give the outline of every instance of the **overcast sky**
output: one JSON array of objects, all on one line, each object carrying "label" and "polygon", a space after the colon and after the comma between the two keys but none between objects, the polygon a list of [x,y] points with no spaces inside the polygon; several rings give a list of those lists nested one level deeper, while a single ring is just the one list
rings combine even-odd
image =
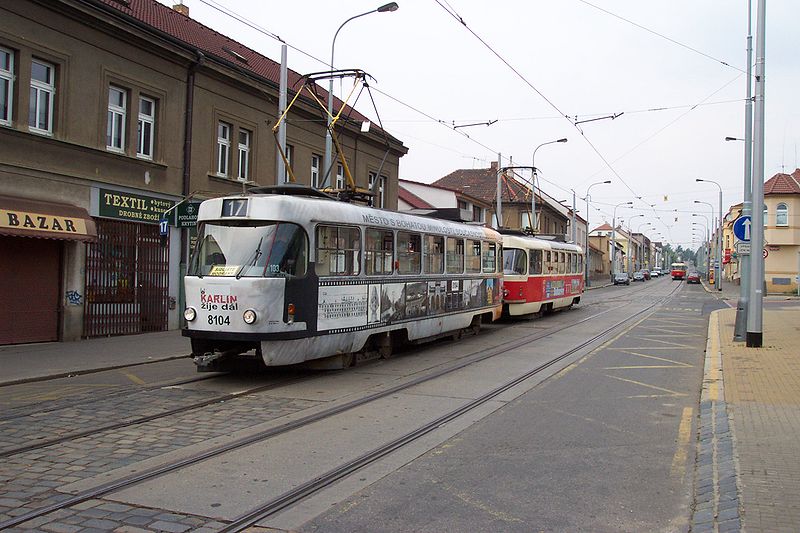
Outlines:
[{"label": "overcast sky", "polygon": [[[459,168],[485,168],[502,153],[504,164],[530,165],[534,147],[565,136],[569,142],[544,146],[535,155],[543,190],[557,199],[571,199],[575,189],[579,214],[586,218],[584,198],[588,185],[611,178],[612,184],[592,187],[589,217],[592,228],[611,219],[615,204],[634,200],[635,209],[617,208],[617,219],[630,219],[633,231],[641,230],[651,238],[694,248],[700,243],[691,222],[706,223],[692,212],[711,218],[711,207],[694,203],[695,199],[718,206],[718,190],[714,184],[695,183],[695,178],[713,179],[723,186],[723,211],[742,200],[744,142],[724,142],[726,136],[744,137],[747,0],[588,0],[398,0],[399,9],[392,13],[375,13],[347,22],[336,40],[335,67],[363,69],[374,77],[374,95],[384,127],[410,149],[400,163],[400,178],[429,183]],[[223,6],[290,44],[289,67],[302,74],[326,69],[336,28],[350,17],[378,7],[384,2],[363,0],[184,0],[192,18],[280,62],[280,42],[214,9]],[[800,3],[796,0],[768,1],[766,61],[766,137],[765,180],[782,170],[790,174],[800,163],[800,70],[798,66]],[[357,108],[369,117],[376,115],[363,96]],[[454,129],[447,126],[496,121],[492,124]],[[620,114],[617,118],[573,124],[577,121]]]}]

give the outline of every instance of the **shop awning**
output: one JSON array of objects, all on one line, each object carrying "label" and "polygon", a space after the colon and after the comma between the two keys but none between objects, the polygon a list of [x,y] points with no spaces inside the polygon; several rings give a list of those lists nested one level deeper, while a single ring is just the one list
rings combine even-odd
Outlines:
[{"label": "shop awning", "polygon": [[96,224],[85,209],[72,205],[5,196],[0,196],[0,235],[53,239],[87,241],[93,241],[97,239]]}]

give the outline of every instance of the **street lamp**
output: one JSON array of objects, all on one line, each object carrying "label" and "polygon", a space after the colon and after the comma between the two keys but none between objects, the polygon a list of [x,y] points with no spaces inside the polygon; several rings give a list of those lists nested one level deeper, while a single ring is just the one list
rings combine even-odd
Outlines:
[{"label": "street lamp", "polygon": [[611,266],[612,282],[614,276],[616,273],[616,262],[615,258],[616,254],[616,210],[619,206],[626,205],[631,205],[634,203],[631,201],[618,203],[614,208],[612,218],[612,243],[611,262]]},{"label": "street lamp", "polygon": [[692,216],[702,217],[706,221],[705,225],[701,224],[698,222],[694,222],[691,224],[703,227],[706,233],[704,241],[704,246],[706,249],[706,258],[705,275],[707,276],[710,269],[710,263],[709,263],[711,255],[710,250],[710,245],[709,241],[710,239],[708,233],[710,225],[707,217],[701,214],[693,213]]},{"label": "street lamp", "polygon": [[[327,113],[327,126],[324,163],[324,172],[321,183],[319,185],[321,189],[326,185],[328,177],[331,173],[333,164],[332,159],[332,139],[330,130],[331,128],[333,104],[333,92],[334,80],[332,75],[329,82]],[[334,54],[336,38],[343,27],[349,22],[353,20],[373,13],[392,12],[396,11],[399,7],[396,2],[390,2],[372,10],[351,17],[343,22],[337,30],[332,41],[330,67],[332,73],[334,69]]]},{"label": "street lamp", "polygon": [[715,284],[718,291],[722,291],[721,284],[721,278],[722,248],[722,188],[720,184],[712,180],[696,178],[696,182],[707,182],[715,184],[719,190],[719,205],[718,220],[716,238],[715,279]]},{"label": "street lamp", "polygon": [[585,212],[587,225],[587,229],[585,239],[585,252],[586,256],[585,261],[585,286],[588,287],[590,282],[589,281],[590,263],[589,240],[589,205],[590,191],[593,186],[601,184],[610,184],[612,180],[607,180],[593,183],[588,186],[585,198],[586,204],[586,208]]},{"label": "street lamp", "polygon": [[628,272],[631,272],[631,255],[632,257],[631,250],[633,246],[633,237],[631,224],[631,220],[638,217],[644,217],[644,214],[637,214],[630,216],[627,222],[628,228],[628,237],[627,264],[627,268]]},{"label": "street lamp", "polygon": [[536,151],[543,146],[556,143],[564,143],[568,142],[568,138],[562,138],[560,139],[546,142],[539,145],[534,149],[532,157],[532,165],[533,170],[532,173],[531,192],[532,196],[531,203],[531,233],[534,235],[538,226],[536,216],[536,210],[535,189],[537,174],[537,170],[535,166],[535,157]]}]

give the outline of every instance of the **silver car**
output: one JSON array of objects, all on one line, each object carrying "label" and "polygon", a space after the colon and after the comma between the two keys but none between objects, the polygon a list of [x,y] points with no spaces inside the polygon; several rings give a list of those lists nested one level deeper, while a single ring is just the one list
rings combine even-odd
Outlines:
[{"label": "silver car", "polygon": [[623,272],[619,273],[616,273],[613,278],[613,284],[616,285],[624,284],[625,285],[630,285],[630,280],[627,273]]}]

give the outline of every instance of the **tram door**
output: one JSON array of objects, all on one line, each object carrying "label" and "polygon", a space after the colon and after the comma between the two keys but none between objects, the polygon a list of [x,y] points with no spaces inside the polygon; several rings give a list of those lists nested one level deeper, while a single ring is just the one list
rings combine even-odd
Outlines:
[{"label": "tram door", "polygon": [[86,298],[84,324],[84,337],[131,334],[168,330],[168,287],[169,273],[168,246],[161,246],[158,226],[110,220],[97,220],[98,241],[87,246],[86,271]]}]

